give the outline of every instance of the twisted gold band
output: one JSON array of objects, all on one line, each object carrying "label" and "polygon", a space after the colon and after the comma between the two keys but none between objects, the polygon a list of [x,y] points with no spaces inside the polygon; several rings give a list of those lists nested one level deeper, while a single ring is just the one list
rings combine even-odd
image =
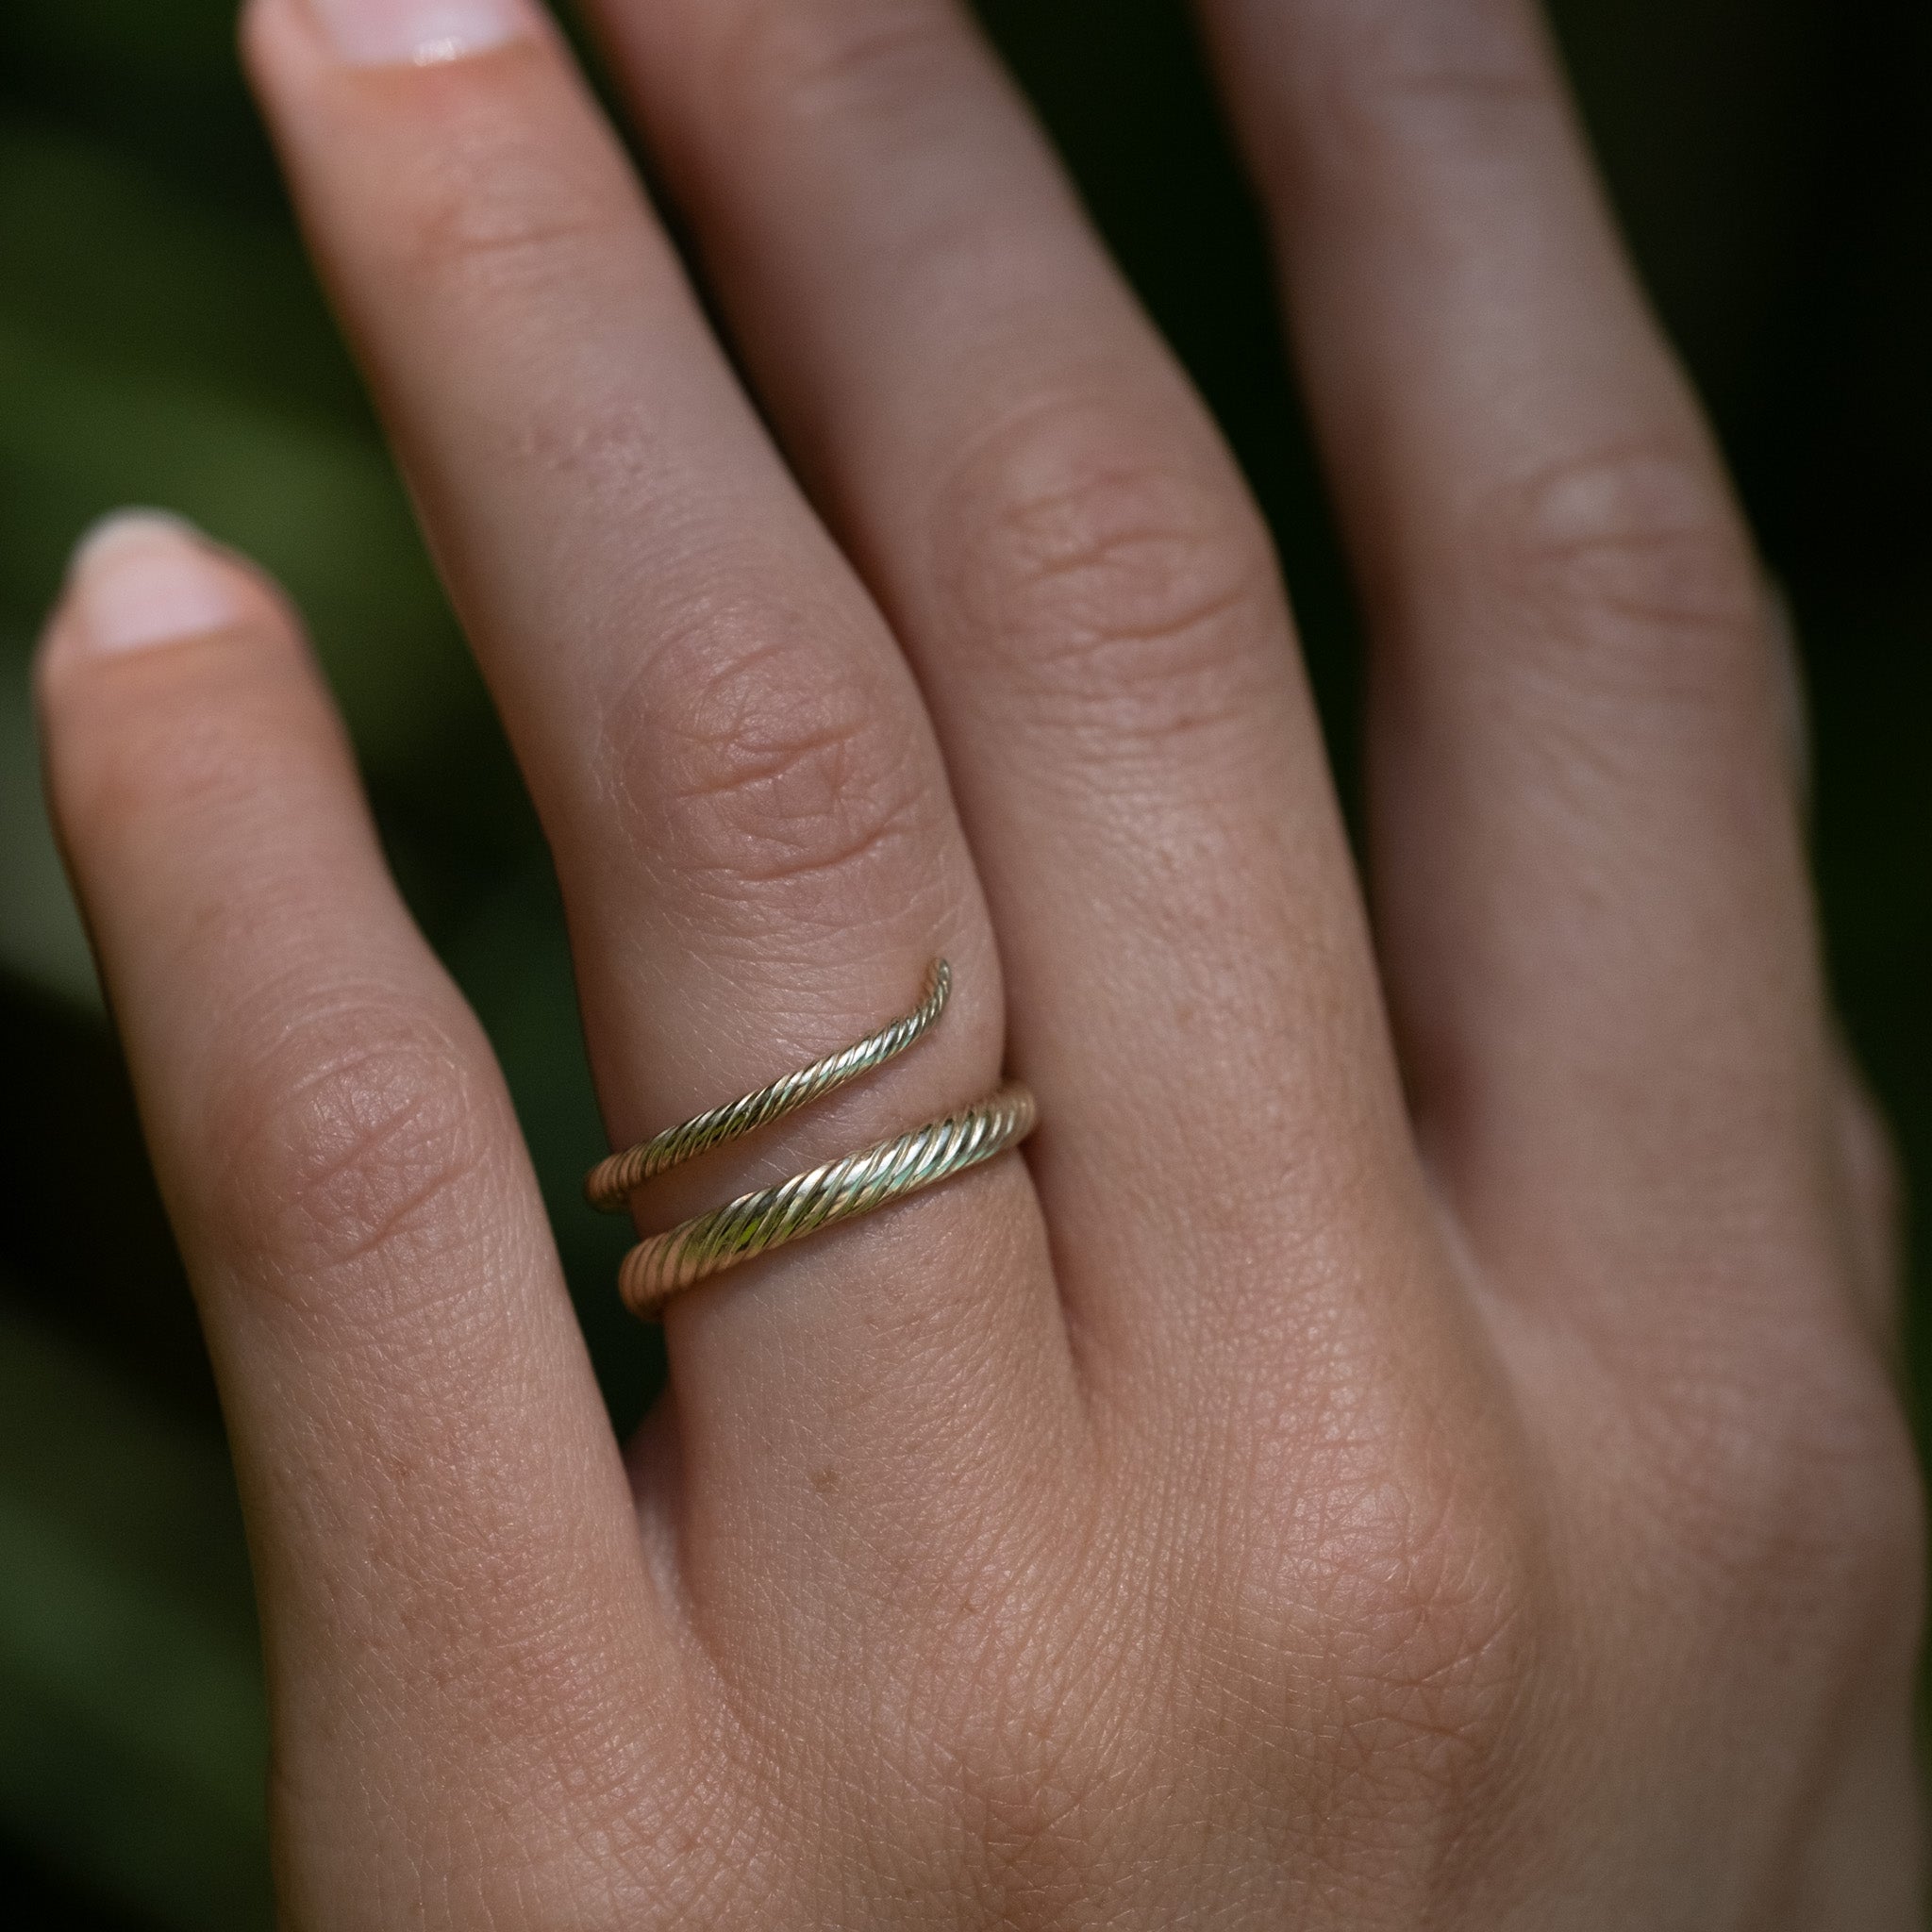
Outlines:
[{"label": "twisted gold band", "polygon": [[685,1122],[599,1163],[588,1176],[584,1191],[591,1205],[605,1211],[622,1211],[636,1190],[650,1179],[704,1152],[735,1140],[823,1097],[902,1054],[927,1031],[944,1012],[951,991],[951,966],[941,958],[929,967],[923,999],[913,1010],[857,1042],[751,1093]]},{"label": "twisted gold band", "polygon": [[[1011,1082],[975,1105],[770,1188],[748,1194],[638,1244],[623,1263],[619,1283],[627,1307],[643,1319],[656,1319],[671,1298],[713,1274],[834,1223],[866,1214],[992,1158],[1025,1138],[1035,1124],[1035,1102],[1026,1088]],[[684,1161],[745,1135],[824,1096],[904,1052],[929,1030],[945,1009],[951,991],[951,968],[941,958],[931,965],[920,1006],[858,1042],[724,1106],[705,1112],[599,1163],[586,1179],[585,1194],[600,1209],[621,1209],[639,1187]]]},{"label": "twisted gold band", "polygon": [[989,1160],[1024,1140],[1036,1123],[1036,1102],[1025,1087],[1011,1082],[992,1095],[960,1111],[770,1188],[750,1193],[641,1243],[629,1253],[620,1272],[620,1290],[628,1307],[642,1319],[655,1320],[669,1301],[708,1277],[837,1222],[864,1215]]}]

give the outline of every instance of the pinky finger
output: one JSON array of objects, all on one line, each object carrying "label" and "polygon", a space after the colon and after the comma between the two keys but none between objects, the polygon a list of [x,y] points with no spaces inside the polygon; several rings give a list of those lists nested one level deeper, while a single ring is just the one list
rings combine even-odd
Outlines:
[{"label": "pinky finger", "polygon": [[296,1826],[282,1853],[295,1901],[351,1877],[324,1868],[340,1846],[370,1884],[393,1887],[425,1839],[478,1798],[478,1766],[514,1760],[525,1793],[546,1736],[635,1733],[581,1705],[638,1689],[653,1623],[625,1480],[581,1346],[507,1095],[478,1026],[412,926],[385,872],[339,725],[282,602],[254,573],[170,520],[140,515],[110,523],[84,547],[39,663],[39,689],[55,809],[129,1056],[158,1170],[201,1307],[227,1411],[261,1591],[281,1796]]}]

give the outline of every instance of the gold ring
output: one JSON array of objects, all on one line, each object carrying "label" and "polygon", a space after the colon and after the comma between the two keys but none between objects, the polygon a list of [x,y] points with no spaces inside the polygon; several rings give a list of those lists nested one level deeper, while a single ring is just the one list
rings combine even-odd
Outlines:
[{"label": "gold ring", "polygon": [[[867,1214],[991,1159],[1025,1139],[1037,1121],[1034,1096],[1020,1083],[1009,1083],[972,1106],[691,1219],[633,1247],[621,1268],[620,1288],[626,1305],[642,1319],[655,1320],[671,1299],[718,1273],[841,1221]],[[951,969],[943,958],[931,966],[920,1005],[864,1039],[723,1107],[709,1110],[600,1162],[586,1178],[586,1196],[600,1208],[621,1209],[638,1187],[697,1155],[722,1146],[792,1112],[903,1053],[935,1024],[951,996]]]}]

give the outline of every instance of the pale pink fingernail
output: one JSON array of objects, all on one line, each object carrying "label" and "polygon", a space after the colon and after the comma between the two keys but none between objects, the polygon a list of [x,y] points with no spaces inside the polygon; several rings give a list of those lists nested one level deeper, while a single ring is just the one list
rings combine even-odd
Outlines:
[{"label": "pale pink fingernail", "polygon": [[74,557],[70,575],[75,643],[100,653],[125,652],[226,629],[247,615],[230,569],[189,524],[161,511],[125,511],[99,523],[84,537]]},{"label": "pale pink fingernail", "polygon": [[344,63],[359,66],[421,65],[455,60],[531,35],[538,22],[530,0],[306,0],[323,30]]}]

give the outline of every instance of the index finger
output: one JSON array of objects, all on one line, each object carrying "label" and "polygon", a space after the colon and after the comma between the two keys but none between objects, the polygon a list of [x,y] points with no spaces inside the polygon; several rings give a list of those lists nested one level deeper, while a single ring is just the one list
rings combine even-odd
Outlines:
[{"label": "index finger", "polygon": [[292,1904],[323,1878],[312,1860],[344,1859],[328,1876],[342,1897],[392,1884],[428,1835],[510,1797],[480,1765],[557,1766],[556,1790],[582,1788],[573,1758],[583,1734],[635,1735],[641,1712],[675,1709],[676,1657],[646,1574],[624,1469],[585,1353],[506,1091],[475,1020],[415,931],[386,875],[341,730],[281,606],[251,574],[195,537],[150,518],[112,525],[84,551],[39,669],[54,808],[127,1049],[157,1167],[197,1294],[235,1449],[262,1609],[280,1802]]}]

